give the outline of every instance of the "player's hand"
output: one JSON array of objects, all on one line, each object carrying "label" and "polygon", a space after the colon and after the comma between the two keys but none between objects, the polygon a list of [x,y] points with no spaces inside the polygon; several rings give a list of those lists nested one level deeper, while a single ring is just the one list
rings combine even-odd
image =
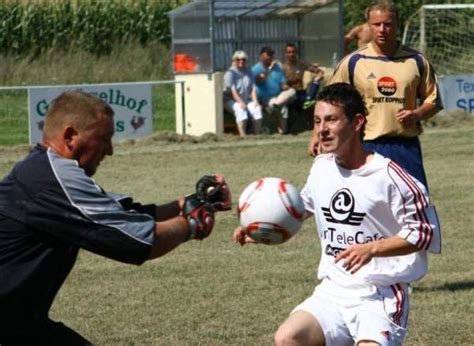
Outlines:
[{"label": "player's hand", "polygon": [[189,231],[189,235],[188,239],[197,239],[201,240],[209,236],[212,231],[214,224],[214,215],[212,207],[207,203],[198,198],[197,198],[196,194],[192,194],[185,197],[184,205],[182,211],[182,215],[186,220],[188,224]]},{"label": "player's hand", "polygon": [[401,109],[395,115],[399,122],[404,126],[409,126],[413,125],[419,121],[419,114],[412,110]]},{"label": "player's hand", "polygon": [[256,244],[257,242],[247,235],[247,234],[246,230],[239,226],[235,229],[232,237],[234,242],[239,244],[242,246],[244,246],[246,244]]},{"label": "player's hand", "polygon": [[258,74],[256,78],[256,82],[259,83],[261,83],[265,81],[267,77],[267,74],[265,72],[261,72],[263,73]]},{"label": "player's hand", "polygon": [[232,204],[231,197],[231,193],[229,188],[223,176],[219,175],[205,175],[199,179],[196,185],[196,194],[197,198],[205,202],[210,204],[214,211],[223,211],[230,210]]},{"label": "player's hand", "polygon": [[336,256],[335,263],[337,263],[341,260],[343,260],[343,268],[348,271],[352,274],[356,273],[362,266],[370,262],[373,257],[373,242],[369,243],[352,245],[340,253]]}]

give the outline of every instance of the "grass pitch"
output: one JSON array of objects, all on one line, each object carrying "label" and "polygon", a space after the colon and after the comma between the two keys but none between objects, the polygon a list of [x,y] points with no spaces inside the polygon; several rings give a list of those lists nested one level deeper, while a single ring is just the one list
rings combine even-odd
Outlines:
[{"label": "grass pitch", "polygon": [[[247,184],[259,177],[272,176],[286,178],[299,187],[303,186],[312,161],[305,152],[309,132],[295,136],[265,136],[240,140],[233,137],[218,138],[210,137],[200,143],[165,141],[159,136],[146,140],[116,146],[114,156],[103,162],[95,179],[107,190],[130,194],[142,202],[164,202],[193,191],[195,182],[201,175],[212,172],[224,174],[233,192],[234,208],[232,212],[218,214],[214,233],[206,240],[186,243],[168,255],[139,267],[122,264],[82,251],[76,266],[57,297],[51,315],[67,324],[95,343],[101,345],[271,345],[274,332],[294,306],[310,295],[317,282],[315,272],[320,253],[314,222],[308,219],[298,234],[287,243],[277,246],[237,246],[230,241],[232,231],[238,225],[235,210],[239,194]],[[414,284],[409,329],[405,345],[471,345],[474,339],[474,272],[472,268],[474,236],[472,229],[473,220],[474,122],[468,121],[461,125],[429,128],[421,138],[432,200],[436,204],[442,227],[443,252],[440,256],[430,255],[430,268],[426,277]],[[27,146],[0,149],[0,174],[5,174],[26,152]]]}]

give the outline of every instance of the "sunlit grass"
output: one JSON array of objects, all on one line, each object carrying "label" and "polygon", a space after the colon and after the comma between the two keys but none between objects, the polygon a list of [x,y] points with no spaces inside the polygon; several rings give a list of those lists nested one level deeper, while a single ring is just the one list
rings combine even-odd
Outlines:
[{"label": "sunlit grass", "polygon": [[[164,202],[193,191],[195,181],[202,175],[213,171],[225,174],[233,193],[234,208],[232,212],[219,214],[213,234],[206,240],[186,243],[164,257],[138,267],[121,264],[82,251],[77,264],[57,298],[51,315],[77,330],[95,343],[104,345],[271,345],[273,333],[295,305],[310,295],[316,283],[315,272],[320,253],[314,222],[310,219],[294,238],[280,246],[250,246],[242,248],[232,243],[230,238],[237,221],[235,207],[240,191],[258,176],[277,176],[287,178],[297,186],[302,188],[312,162],[306,153],[306,143],[309,132],[295,136],[271,136],[241,140],[227,139],[198,143],[179,143],[155,140],[116,145],[114,156],[104,161],[96,177],[97,182],[107,190],[130,194],[142,202]],[[474,256],[472,246],[474,242],[472,205],[474,201],[472,173],[474,169],[472,155],[474,148],[474,123],[468,122],[461,127],[429,128],[421,138],[432,200],[436,205],[442,223],[443,253],[438,256],[431,255],[429,272],[425,278],[414,284],[409,329],[406,345],[468,345],[472,343],[474,319],[474,272],[470,264]],[[0,158],[0,173],[5,174],[27,149],[2,148]]]}]

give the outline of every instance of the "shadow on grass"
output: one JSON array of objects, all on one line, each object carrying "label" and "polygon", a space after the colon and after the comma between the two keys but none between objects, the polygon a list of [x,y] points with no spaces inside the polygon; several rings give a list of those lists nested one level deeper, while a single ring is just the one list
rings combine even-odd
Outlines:
[{"label": "shadow on grass", "polygon": [[446,283],[438,286],[424,287],[414,287],[414,291],[417,292],[426,292],[447,291],[454,292],[474,289],[474,281],[459,281],[461,282],[456,282]]}]

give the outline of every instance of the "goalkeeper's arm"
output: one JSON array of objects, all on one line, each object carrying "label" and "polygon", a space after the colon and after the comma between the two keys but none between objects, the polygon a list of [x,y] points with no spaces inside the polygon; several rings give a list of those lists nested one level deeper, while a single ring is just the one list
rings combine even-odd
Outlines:
[{"label": "goalkeeper's arm", "polygon": [[163,221],[168,220],[174,217],[179,216],[181,212],[184,205],[184,197],[182,197],[177,200],[164,204],[161,205],[157,205],[155,209],[155,217],[154,217],[156,221]]},{"label": "goalkeeper's arm", "polygon": [[188,224],[185,218],[181,216],[178,216],[155,224],[154,239],[153,245],[148,258],[153,259],[164,255],[169,252],[188,239],[190,233]]},{"label": "goalkeeper's arm", "polygon": [[[175,248],[182,243],[191,239],[197,239],[201,240],[209,236],[213,229],[214,223],[214,212],[212,208],[209,204],[198,199],[194,193],[179,201],[182,201],[182,207],[178,216],[159,222],[155,223],[155,233],[154,242],[149,257],[151,259],[162,256]],[[170,203],[164,208],[169,208],[171,213],[174,211],[176,205]],[[179,203],[178,201],[171,203]]]},{"label": "goalkeeper's arm", "polygon": [[156,222],[154,242],[148,259],[159,257],[169,252],[175,248],[181,243],[191,239],[197,239],[201,240],[209,236],[212,231],[214,224],[214,211],[230,210],[231,206],[231,194],[227,184],[222,176],[218,175],[208,175],[201,178],[196,185],[196,193],[187,196],[166,204],[156,206],[155,217]]}]

